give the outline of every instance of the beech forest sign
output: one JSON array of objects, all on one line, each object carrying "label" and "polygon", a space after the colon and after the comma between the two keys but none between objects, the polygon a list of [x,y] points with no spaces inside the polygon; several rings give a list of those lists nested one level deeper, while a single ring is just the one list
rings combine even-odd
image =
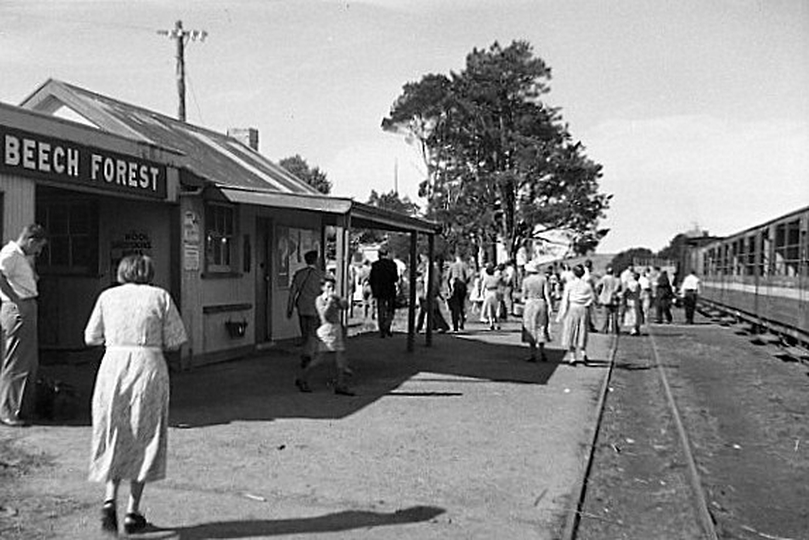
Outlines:
[{"label": "beech forest sign", "polygon": [[28,176],[49,181],[92,187],[107,191],[122,192],[153,198],[164,199],[167,193],[166,166],[136,157],[89,147],[80,144],[0,126],[0,139],[2,154],[0,158],[0,173]]}]

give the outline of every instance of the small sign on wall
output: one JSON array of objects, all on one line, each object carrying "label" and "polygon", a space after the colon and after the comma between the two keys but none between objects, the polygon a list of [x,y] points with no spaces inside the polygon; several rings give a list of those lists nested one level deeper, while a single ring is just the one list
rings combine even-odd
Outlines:
[{"label": "small sign on wall", "polygon": [[200,236],[199,217],[194,211],[187,211],[184,213],[183,228],[183,242],[190,244],[199,244],[200,240]]},{"label": "small sign on wall", "polygon": [[149,231],[132,229],[122,234],[114,235],[111,240],[110,247],[110,274],[114,282],[116,279],[118,266],[120,262],[125,256],[134,254],[141,255],[152,256],[152,241]]},{"label": "small sign on wall", "polygon": [[185,244],[183,252],[183,267],[185,271],[198,271],[200,268],[200,251],[198,245]]},{"label": "small sign on wall", "polygon": [[200,232],[199,217],[195,211],[185,211],[183,218],[183,269],[186,271],[200,271]]},{"label": "small sign on wall", "polygon": [[290,245],[289,228],[281,226],[276,228],[277,238],[277,253],[278,257],[277,272],[277,283],[279,288],[289,288],[289,269]]}]

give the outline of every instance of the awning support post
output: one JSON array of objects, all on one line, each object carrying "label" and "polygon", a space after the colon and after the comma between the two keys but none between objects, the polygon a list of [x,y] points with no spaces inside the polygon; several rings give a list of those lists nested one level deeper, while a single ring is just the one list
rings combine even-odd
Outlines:
[{"label": "awning support post", "polygon": [[409,281],[410,285],[409,289],[408,318],[407,352],[413,352],[414,348],[416,312],[417,304],[416,290],[417,272],[417,238],[418,234],[415,230],[410,233],[410,244],[409,257],[410,261],[409,268]]}]

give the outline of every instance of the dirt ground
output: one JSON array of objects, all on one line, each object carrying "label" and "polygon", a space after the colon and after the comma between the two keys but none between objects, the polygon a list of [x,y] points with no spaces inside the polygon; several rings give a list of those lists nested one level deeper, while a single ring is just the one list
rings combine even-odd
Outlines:
[{"label": "dirt ground", "polygon": [[[719,539],[809,539],[809,425],[806,420],[809,409],[809,373],[806,364],[736,326],[722,326],[720,320],[699,319],[696,325],[654,326],[654,342],[689,438],[706,499]],[[657,538],[687,539],[704,537],[694,525],[697,521],[681,450],[653,360],[651,337],[636,339],[622,337],[584,506],[579,537],[583,539],[618,538],[636,539]]]},{"label": "dirt ground", "polygon": [[[156,527],[146,538],[303,538],[416,539],[473,538],[558,539],[586,460],[604,369],[574,368],[559,363],[563,352],[551,346],[549,363],[530,364],[515,321],[497,333],[473,322],[463,335],[436,335],[434,347],[427,349],[420,340],[414,354],[405,353],[405,335],[383,340],[370,333],[348,340],[357,397],[336,396],[330,391],[328,369],[312,378],[313,394],[299,394],[292,383],[298,361],[295,352],[269,351],[260,356],[173,375],[168,478],[147,486],[142,508]],[[86,481],[90,422],[86,414],[75,419],[35,425],[21,430],[0,430],[0,538],[97,538],[101,487]],[[595,335],[590,356],[605,362],[608,339]],[[86,365],[79,391],[88,397],[95,365]],[[76,368],[49,367],[52,376],[76,375]]]},{"label": "dirt ground", "polygon": [[577,540],[628,539],[646,539],[689,540],[701,538],[697,515],[688,496],[690,488],[676,426],[668,408],[654,361],[652,347],[648,337],[636,338],[625,335],[620,340],[589,480],[577,535]]},{"label": "dirt ground", "polygon": [[[150,538],[257,538],[283,536],[294,538],[561,538],[576,481],[583,470],[609,344],[608,336],[596,335],[595,367],[575,369],[557,364],[562,353],[551,345],[551,364],[535,366],[524,362],[525,352],[513,321],[501,332],[487,332],[477,326],[465,335],[436,335],[432,350],[418,342],[415,355],[404,354],[404,335],[386,341],[367,334],[351,339],[358,397],[341,399],[329,392],[327,371],[314,378],[315,394],[299,395],[290,385],[298,358],[287,351],[178,374],[173,377],[170,479],[148,487],[144,502],[149,517],[161,526]],[[576,539],[701,539],[684,457],[655,364],[655,352],[663,365],[688,435],[717,535],[723,539],[809,539],[809,403],[807,359],[791,356],[740,327],[701,317],[696,325],[655,325],[652,337],[621,336]],[[0,538],[89,538],[96,532],[99,488],[85,482],[88,417],[0,433]]]}]

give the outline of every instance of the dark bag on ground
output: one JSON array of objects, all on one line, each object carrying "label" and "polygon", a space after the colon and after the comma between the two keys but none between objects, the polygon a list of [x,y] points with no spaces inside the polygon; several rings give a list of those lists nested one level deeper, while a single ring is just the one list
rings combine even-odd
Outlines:
[{"label": "dark bag on ground", "polygon": [[44,378],[39,378],[36,383],[36,387],[35,412],[38,418],[50,420],[65,420],[74,418],[78,411],[78,395],[74,388],[70,385],[61,381]]}]

